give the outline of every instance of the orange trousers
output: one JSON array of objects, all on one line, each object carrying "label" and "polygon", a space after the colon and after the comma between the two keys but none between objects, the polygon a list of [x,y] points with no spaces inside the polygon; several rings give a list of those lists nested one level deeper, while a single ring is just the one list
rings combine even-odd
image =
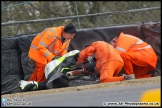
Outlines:
[{"label": "orange trousers", "polygon": [[143,60],[141,60],[139,56],[136,54],[134,53],[136,52],[124,52],[126,53],[122,53],[120,54],[123,59],[124,63],[124,68],[125,74],[129,75],[130,74],[135,74],[135,77],[138,78],[147,78],[152,76],[152,74],[147,74],[148,72],[151,68],[151,66]]},{"label": "orange trousers", "polygon": [[45,82],[46,78],[45,77],[45,72],[44,74],[45,67],[46,65],[38,63],[39,62],[36,62],[36,66],[34,71],[29,80],[27,81],[34,81],[41,82]]},{"label": "orange trousers", "polygon": [[111,60],[113,61],[109,61],[103,64],[101,69],[100,70],[100,83],[111,82],[120,81],[124,80],[124,76],[118,76],[118,75],[122,69],[124,64],[121,62],[117,60]]}]

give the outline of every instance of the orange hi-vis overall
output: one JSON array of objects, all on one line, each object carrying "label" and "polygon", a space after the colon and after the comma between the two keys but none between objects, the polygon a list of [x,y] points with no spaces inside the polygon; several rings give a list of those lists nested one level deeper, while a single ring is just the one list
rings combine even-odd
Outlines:
[{"label": "orange hi-vis overall", "polygon": [[107,43],[103,41],[98,41],[94,42],[90,45],[80,52],[78,59],[78,61],[82,62],[86,62],[85,61],[87,57],[92,55],[93,53],[96,59],[96,67],[100,75],[100,82],[102,83],[107,82],[111,82],[120,81],[124,80],[124,76],[118,76],[118,75],[122,68],[124,64],[122,59],[119,53],[114,47]]},{"label": "orange hi-vis overall", "polygon": [[123,59],[124,63],[124,68],[125,72],[127,75],[131,74],[135,74],[135,77],[138,78],[145,78],[150,77],[153,75],[151,74],[147,75],[148,71],[151,70],[155,69],[156,67],[157,60],[157,56],[152,47],[148,44],[139,38],[128,34],[123,34],[125,33],[121,32],[117,40],[116,47],[120,54]]},{"label": "orange hi-vis overall", "polygon": [[61,36],[64,29],[64,26],[60,26],[58,27],[54,27],[48,28],[44,30],[35,37],[32,42],[30,47],[28,55],[32,59],[36,62],[36,67],[32,75],[29,80],[30,81],[34,80],[38,82],[44,82],[45,80],[44,69],[47,63],[51,61],[55,56],[61,56],[67,53],[67,52],[69,45],[71,39],[67,40],[65,40],[64,44],[61,40]]}]

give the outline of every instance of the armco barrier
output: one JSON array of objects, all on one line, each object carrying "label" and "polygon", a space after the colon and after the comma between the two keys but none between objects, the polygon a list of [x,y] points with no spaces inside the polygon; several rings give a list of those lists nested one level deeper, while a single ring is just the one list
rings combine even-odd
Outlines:
[{"label": "armco barrier", "polygon": [[[1,46],[1,55],[2,53],[1,66],[2,69],[1,74],[1,94],[5,94],[12,93],[20,92],[19,87],[19,80],[28,80],[32,73],[34,69],[35,65],[34,61],[29,58],[28,55],[29,48],[32,40],[37,34],[38,33],[34,33],[30,34],[20,35],[19,36],[7,38],[2,38],[1,41],[2,45]],[[136,36],[142,39],[143,40],[145,40],[146,36],[144,36],[141,28],[143,25],[147,25],[147,23],[145,24],[140,23],[142,24],[135,24],[121,25],[113,26],[98,28],[88,29],[78,30],[76,34],[70,43],[69,49],[68,50],[70,51],[76,49],[80,50],[84,49],[85,46],[95,41],[102,40],[108,42],[114,37],[118,35],[121,31],[122,32]],[[158,62],[161,66],[161,53],[158,52]],[[159,30],[156,30],[152,32],[158,32],[159,36],[161,39],[161,31],[159,34]],[[161,30],[161,23],[159,22],[154,22],[155,25],[160,23],[160,32]],[[151,43],[149,43],[155,46],[152,48],[161,48]],[[156,76],[161,74],[161,67],[158,67],[160,71],[160,74],[156,74]],[[121,71],[120,75],[123,72]],[[161,47],[161,43],[160,41],[160,45]],[[157,49],[160,50],[162,49]]]}]

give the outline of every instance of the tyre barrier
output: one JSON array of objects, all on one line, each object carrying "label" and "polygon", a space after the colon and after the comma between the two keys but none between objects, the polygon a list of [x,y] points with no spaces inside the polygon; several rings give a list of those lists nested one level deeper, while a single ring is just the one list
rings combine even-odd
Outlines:
[{"label": "tyre barrier", "polygon": [[22,70],[20,57],[21,53],[20,50],[13,50],[15,49],[11,50],[1,51],[2,56],[1,57],[1,68],[2,66],[1,75],[1,94],[9,93],[20,92],[19,87],[19,82],[22,78],[23,80],[23,72]]}]

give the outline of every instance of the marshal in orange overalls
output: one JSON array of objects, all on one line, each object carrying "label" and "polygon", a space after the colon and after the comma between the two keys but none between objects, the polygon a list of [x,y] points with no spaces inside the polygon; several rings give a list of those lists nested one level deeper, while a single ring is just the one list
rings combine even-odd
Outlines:
[{"label": "marshal in orange overalls", "polygon": [[101,83],[110,82],[120,81],[124,80],[124,76],[118,76],[118,75],[122,68],[124,64],[122,59],[118,51],[111,45],[106,42],[102,41],[98,41],[94,42],[90,45],[80,52],[78,59],[78,62],[83,62],[81,63],[85,62],[85,61],[87,57],[92,55],[93,53],[96,59],[96,67],[100,75],[100,81]]},{"label": "marshal in orange overalls", "polygon": [[58,27],[54,27],[45,29],[45,30],[40,33],[34,38],[32,42],[29,50],[29,54],[28,54],[30,58],[34,60],[36,63],[36,67],[32,75],[29,80],[30,81],[34,81],[32,80],[39,82],[45,82],[46,79],[45,78],[44,71],[46,64],[52,60],[55,56],[61,56],[67,53],[68,48],[69,44],[69,43],[71,39],[65,40],[65,42],[62,42],[61,40],[61,36],[65,26],[60,26]]},{"label": "marshal in orange overalls", "polygon": [[116,41],[116,48],[119,52],[122,58],[123,58],[124,64],[124,68],[125,72],[127,75],[131,74],[135,74],[135,77],[138,78],[144,78],[151,77],[152,74],[147,75],[148,71],[151,70],[155,69],[156,67],[157,60],[157,56],[152,47],[148,44],[139,38],[128,34],[124,34],[122,31]]}]

